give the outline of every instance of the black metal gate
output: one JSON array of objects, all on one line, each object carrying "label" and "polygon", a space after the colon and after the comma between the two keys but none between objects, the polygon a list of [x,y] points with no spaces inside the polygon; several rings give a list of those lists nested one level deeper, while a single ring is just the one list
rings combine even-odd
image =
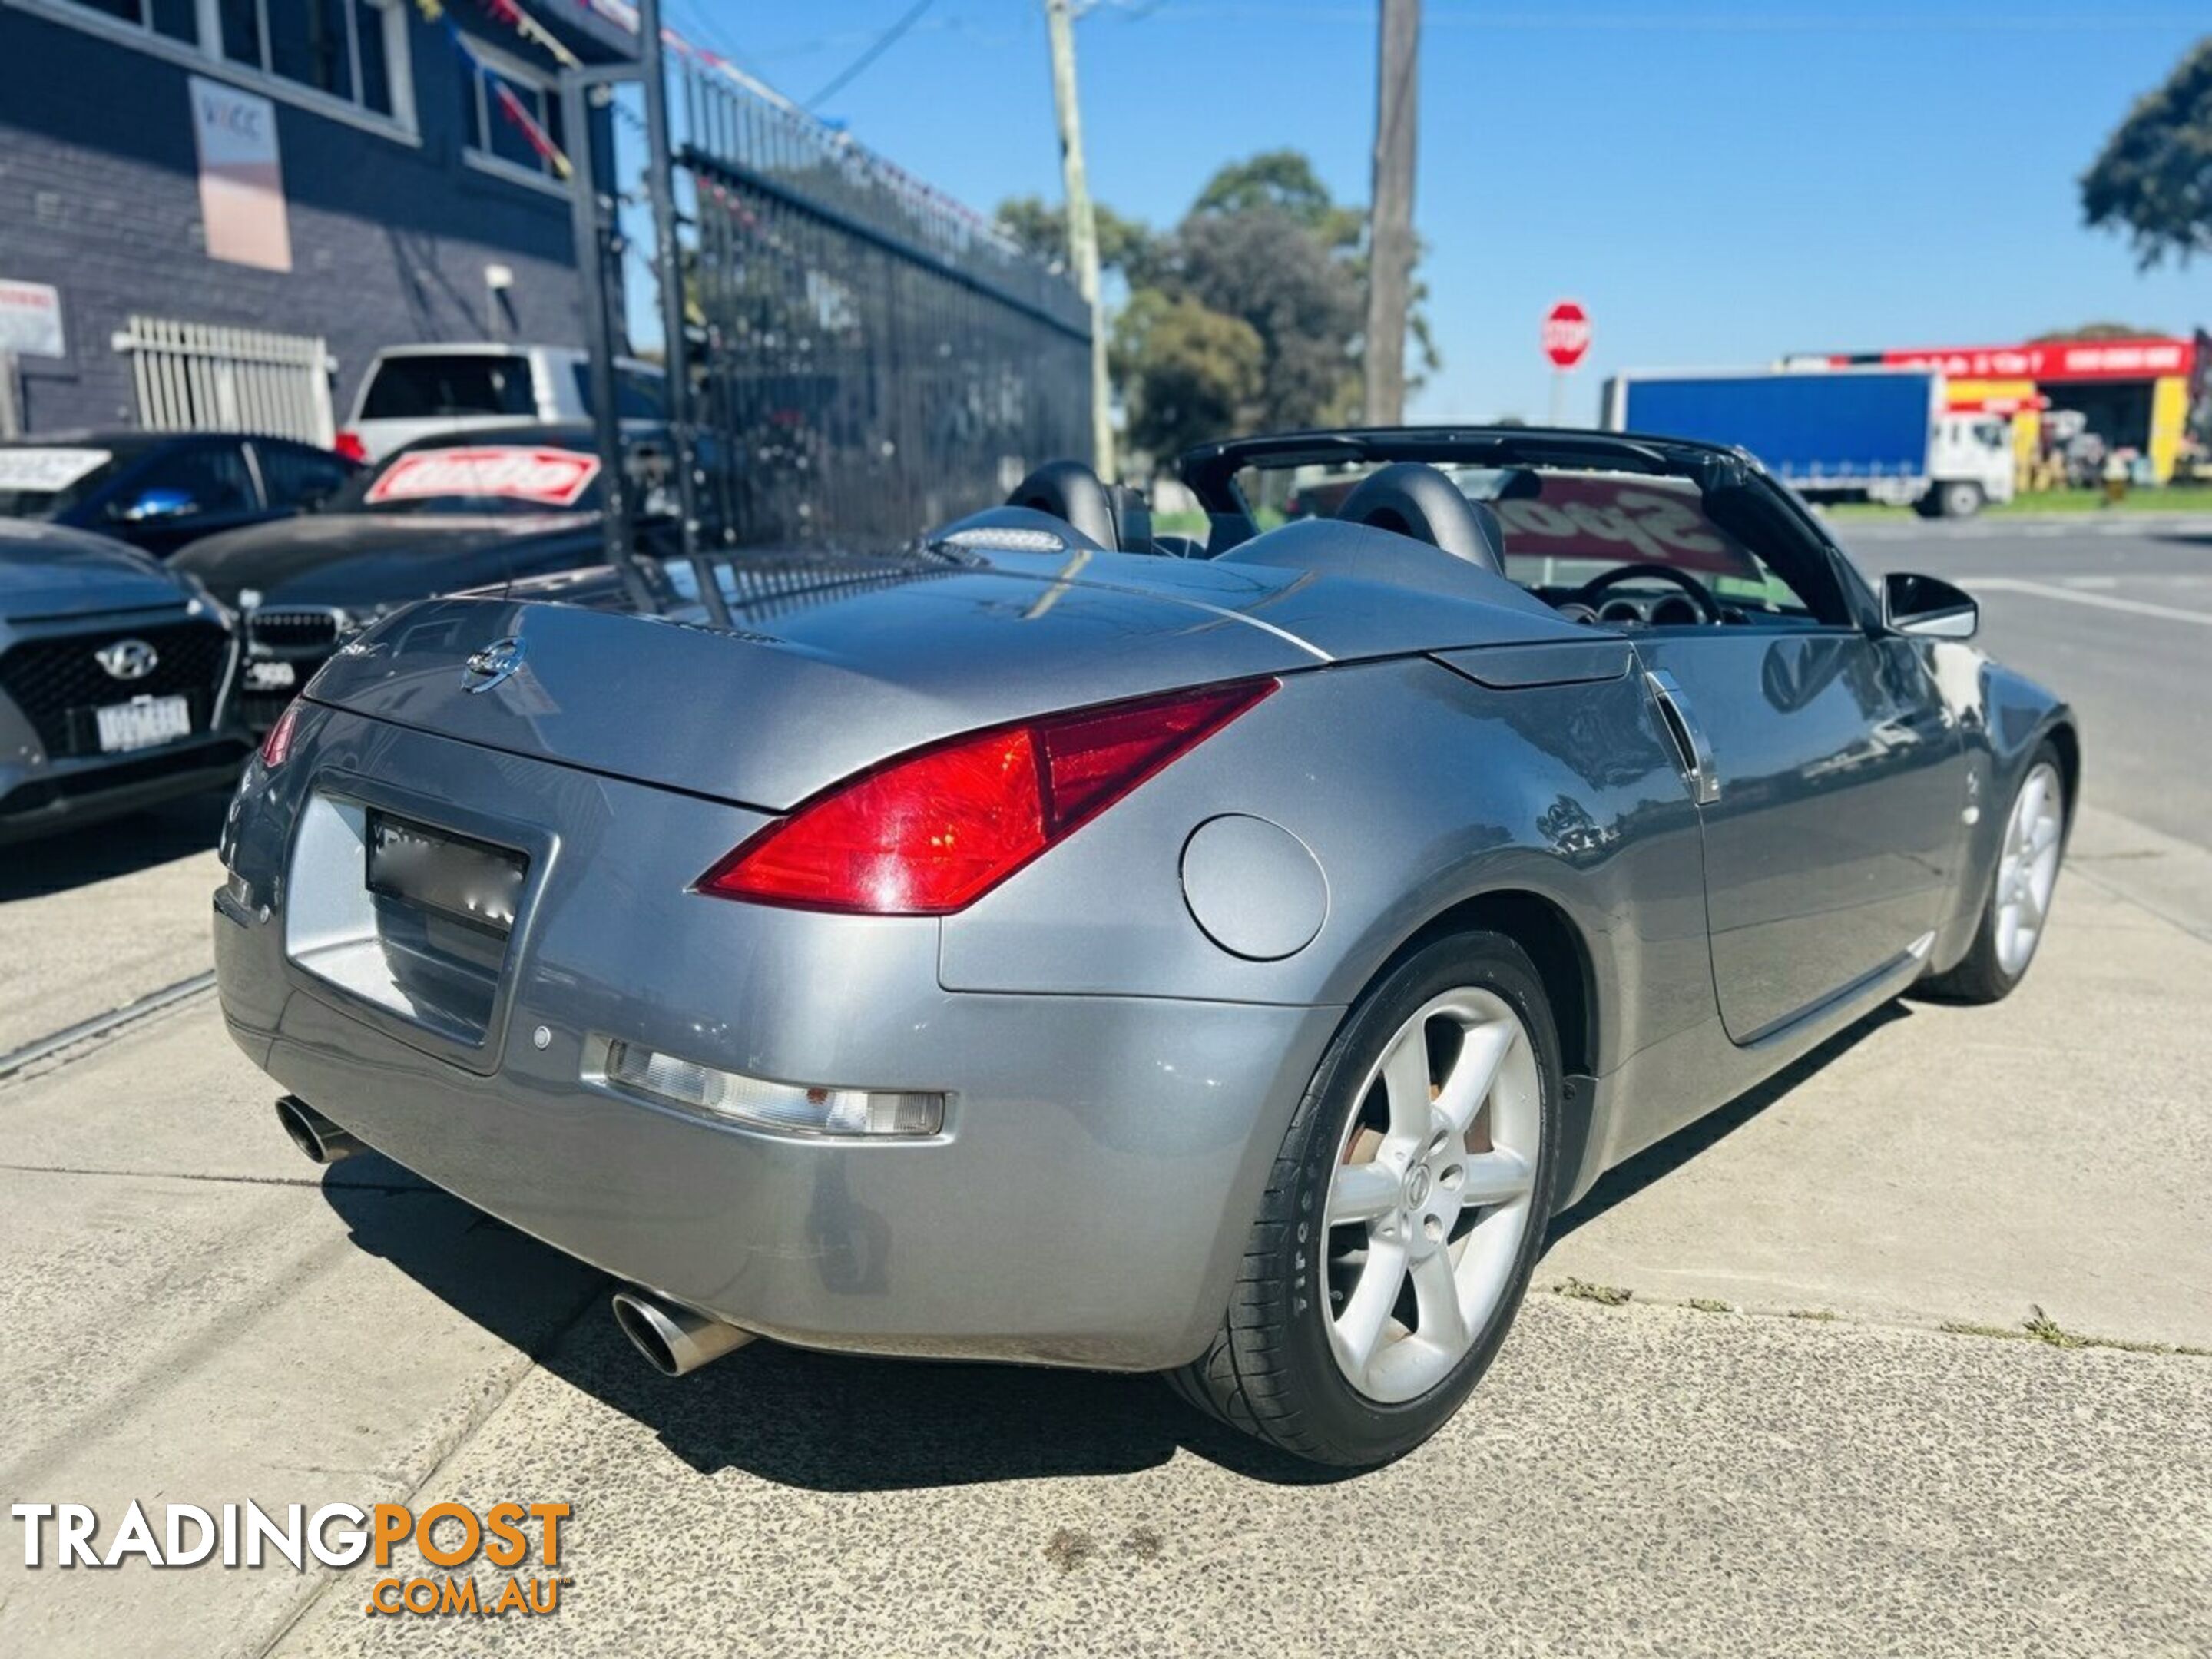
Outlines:
[{"label": "black metal gate", "polygon": [[669,175],[659,197],[675,204],[684,327],[669,356],[680,381],[678,446],[691,449],[697,548],[814,544],[866,551],[899,547],[928,526],[998,500],[1042,459],[1090,454],[1090,313],[1069,281],[1021,251],[981,219],[844,137],[706,58],[677,52],[666,61]]}]

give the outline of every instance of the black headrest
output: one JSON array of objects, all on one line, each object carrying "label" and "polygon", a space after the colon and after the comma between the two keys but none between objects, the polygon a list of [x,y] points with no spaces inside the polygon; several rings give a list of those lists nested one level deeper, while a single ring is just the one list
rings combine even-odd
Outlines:
[{"label": "black headrest", "polygon": [[1340,520],[1370,526],[1413,538],[1494,574],[1504,574],[1503,527],[1492,508],[1468,499],[1441,471],[1421,462],[1399,462],[1385,465],[1362,481],[1346,497],[1334,516]]},{"label": "black headrest", "polygon": [[1121,545],[1109,493],[1090,466],[1074,460],[1060,460],[1044,464],[1026,476],[1008,497],[1007,505],[1032,508],[1057,517],[1099,547],[1112,550]]}]

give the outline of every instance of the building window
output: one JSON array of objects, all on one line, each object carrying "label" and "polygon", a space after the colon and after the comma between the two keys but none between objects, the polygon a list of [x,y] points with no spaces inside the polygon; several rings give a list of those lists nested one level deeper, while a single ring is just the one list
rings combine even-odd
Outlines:
[{"label": "building window", "polygon": [[0,0],[0,5],[18,4],[110,37],[143,41],[145,51],[190,64],[204,59],[217,61],[240,80],[264,86],[271,94],[334,113],[353,112],[411,136],[415,120],[408,70],[406,0]]},{"label": "building window", "polygon": [[381,0],[219,0],[221,49],[223,58],[389,118],[393,112],[390,71],[391,32],[399,26],[397,9]]},{"label": "building window", "polygon": [[198,33],[196,0],[70,0],[70,3],[149,31],[164,37],[185,43],[197,43]]},{"label": "building window", "polygon": [[543,155],[503,106],[502,93],[507,95],[559,150],[566,151],[561,97],[549,78],[507,57],[486,49],[471,40],[469,51],[483,67],[480,73],[463,63],[461,69],[462,118],[466,148],[474,158],[550,179],[558,176],[550,161]]}]

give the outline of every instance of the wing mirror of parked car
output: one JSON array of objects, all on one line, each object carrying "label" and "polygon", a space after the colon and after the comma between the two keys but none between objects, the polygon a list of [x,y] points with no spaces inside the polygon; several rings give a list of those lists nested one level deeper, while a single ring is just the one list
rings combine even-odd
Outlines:
[{"label": "wing mirror of parked car", "polygon": [[1929,575],[1893,572],[1884,577],[1882,590],[1883,622],[1891,630],[1907,635],[1958,640],[1971,639],[1978,629],[1978,605],[1974,599],[1954,584]]},{"label": "wing mirror of parked car", "polygon": [[198,512],[198,504],[188,491],[173,488],[151,488],[118,508],[114,516],[125,522],[140,523],[183,517]]}]

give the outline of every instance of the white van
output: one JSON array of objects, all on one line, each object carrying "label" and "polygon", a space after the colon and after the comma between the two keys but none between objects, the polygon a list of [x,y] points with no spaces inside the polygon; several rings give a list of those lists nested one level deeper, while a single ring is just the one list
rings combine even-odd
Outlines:
[{"label": "white van", "polygon": [[[588,355],[577,348],[490,342],[428,343],[387,347],[378,353],[362,380],[350,418],[333,445],[339,453],[362,462],[375,461],[420,437],[453,431],[514,425],[519,421],[569,422],[588,420],[592,414]],[[623,357],[616,363],[618,416],[625,422],[663,422],[666,416],[663,371],[657,366]]]}]

